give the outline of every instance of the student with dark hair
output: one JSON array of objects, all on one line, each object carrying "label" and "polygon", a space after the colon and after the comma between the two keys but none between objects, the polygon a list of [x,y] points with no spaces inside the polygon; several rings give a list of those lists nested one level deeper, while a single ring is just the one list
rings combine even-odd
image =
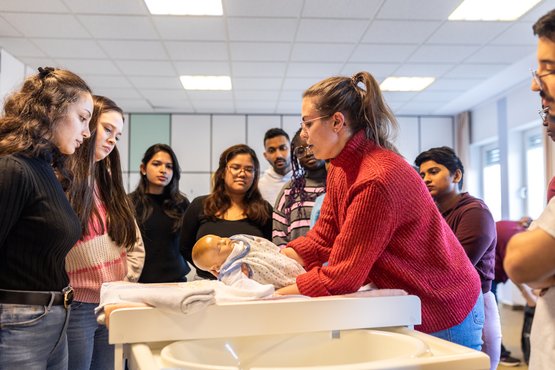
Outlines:
[{"label": "student with dark hair", "polygon": [[461,192],[464,173],[463,164],[452,149],[444,146],[444,147],[433,148],[419,154],[414,163],[419,169],[420,174],[439,210],[461,244],[480,277],[482,290],[484,297],[484,308],[485,317],[483,333],[483,339],[484,343],[482,349],[490,358],[490,368],[495,370],[499,362],[501,343],[501,331],[499,313],[495,297],[491,291],[491,285],[494,277],[495,259],[496,233],[495,222],[489,210],[483,201],[473,197],[465,192]]},{"label": "student with dark hair", "polygon": [[67,369],[67,344],[66,331],[73,294],[65,268],[65,256],[81,236],[81,227],[78,218],[67,199],[59,179],[67,186],[71,186],[70,175],[65,166],[66,155],[71,155],[90,136],[89,123],[93,110],[93,101],[90,88],[81,78],[69,71],[47,67],[39,68],[39,72],[26,78],[21,88],[6,98],[0,122],[0,351],[0,369]]},{"label": "student with dark hair", "polygon": [[[185,213],[181,237],[181,252],[187,261],[193,263],[191,254],[194,244],[202,237],[210,234],[222,237],[228,237],[239,233],[262,237],[271,240],[272,228],[272,206],[263,199],[258,189],[259,162],[253,149],[243,143],[229,147],[219,157],[219,165],[213,176],[212,190],[210,194],[195,198]],[[210,273],[197,269],[197,274],[201,277],[210,279],[214,278]]]},{"label": "student with dark hair", "polygon": [[264,156],[270,166],[260,177],[258,183],[258,187],[263,198],[273,206],[281,189],[291,178],[291,161],[289,135],[283,130],[279,128],[272,128],[265,133],[264,138]]},{"label": "student with dark hair", "polygon": [[422,303],[422,324],[415,329],[480,350],[483,318],[483,302],[479,277],[453,233],[442,217],[417,173],[396,151],[390,139],[391,132],[397,128],[397,121],[383,99],[378,82],[367,72],[359,72],[351,77],[341,76],[327,78],[304,91],[302,105],[302,134],[316,159],[332,159],[327,177],[326,194],[318,221],[306,235],[289,242],[282,252],[300,263],[308,271],[295,279],[297,283],[277,290],[281,294],[302,294],[310,296],[340,295],[354,292],[369,282],[382,289],[402,289],[419,297]]},{"label": "student with dark hair", "polygon": [[141,177],[136,189],[129,196],[134,206],[145,246],[146,254],[145,262],[139,282],[146,283],[185,282],[190,269],[180,252],[179,242],[184,215],[190,201],[179,191],[180,166],[176,155],[171,147],[165,144],[154,144],[146,150],[140,164]]},{"label": "student with dark hair", "polygon": [[75,296],[67,331],[68,343],[68,368],[77,370],[100,369],[114,369],[114,346],[108,343],[108,329],[103,325],[97,323],[94,310],[100,302],[100,290],[103,283],[122,280],[137,282],[143,265],[144,257],[144,249],[131,205],[127,198],[122,179],[119,154],[116,145],[122,133],[124,122],[123,111],[111,100],[102,96],[94,96],[94,109],[90,123],[91,139],[78,149],[75,155],[70,159],[69,164],[74,176],[73,184],[67,192],[69,200],[81,221],[82,237],[66,256],[66,268]]},{"label": "student with dark hair", "polygon": [[301,137],[301,129],[299,129],[293,138],[291,148],[291,152],[293,175],[290,181],[286,183],[278,195],[273,212],[273,231],[272,235],[273,243],[283,248],[288,242],[306,234],[310,228],[310,220],[312,208],[317,197],[325,192],[326,174],[325,161],[317,159],[309,151],[307,147],[306,139]]}]

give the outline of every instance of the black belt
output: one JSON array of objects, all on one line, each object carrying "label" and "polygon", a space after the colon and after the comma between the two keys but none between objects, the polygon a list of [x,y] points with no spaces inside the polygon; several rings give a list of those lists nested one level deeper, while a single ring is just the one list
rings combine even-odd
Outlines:
[{"label": "black belt", "polygon": [[73,290],[70,285],[62,290],[62,292],[34,291],[8,290],[0,289],[0,303],[30,305],[38,305],[47,306],[51,304],[54,305],[62,305],[67,309],[73,300]]}]

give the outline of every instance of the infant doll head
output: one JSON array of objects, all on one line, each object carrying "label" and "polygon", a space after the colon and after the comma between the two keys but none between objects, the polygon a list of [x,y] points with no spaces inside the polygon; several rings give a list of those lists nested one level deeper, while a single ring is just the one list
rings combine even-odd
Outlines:
[{"label": "infant doll head", "polygon": [[209,234],[199,239],[195,244],[192,251],[192,258],[195,266],[203,270],[211,273],[217,277],[221,267],[229,256],[233,250],[234,241],[228,238],[224,238],[214,235]]}]

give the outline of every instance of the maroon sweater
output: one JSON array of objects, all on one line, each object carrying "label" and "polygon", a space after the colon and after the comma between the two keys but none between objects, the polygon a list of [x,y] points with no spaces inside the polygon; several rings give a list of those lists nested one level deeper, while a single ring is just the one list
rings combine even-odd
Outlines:
[{"label": "maroon sweater", "polygon": [[[379,288],[391,288],[402,289],[421,298],[422,304],[422,324],[416,329],[429,333],[449,328],[462,322],[474,305],[480,293],[480,281],[478,275],[455,236],[440,214],[427,189],[417,173],[403,158],[391,151],[380,148],[366,138],[362,131],[353,136],[339,155],[332,160],[327,180],[327,194],[322,207],[319,221],[308,234],[289,243],[303,259],[308,272],[297,277],[296,282],[301,293],[310,296],[337,295],[356,291],[365,284],[372,282]],[[328,260],[328,266],[322,266]]]},{"label": "maroon sweater", "polygon": [[457,204],[441,213],[465,250],[467,255],[479,274],[483,293],[488,293],[491,289],[491,283],[494,277],[496,238],[496,229],[495,222],[488,208],[482,200],[473,197],[466,193],[460,193]]}]

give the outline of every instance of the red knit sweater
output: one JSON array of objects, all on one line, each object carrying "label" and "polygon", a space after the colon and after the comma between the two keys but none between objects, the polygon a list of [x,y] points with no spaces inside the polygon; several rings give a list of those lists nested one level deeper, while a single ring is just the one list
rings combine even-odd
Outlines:
[{"label": "red knit sweater", "polygon": [[[397,288],[419,297],[422,302],[422,324],[416,329],[429,333],[449,328],[462,322],[474,305],[481,291],[479,277],[463,249],[437,209],[427,189],[415,170],[400,156],[391,151],[380,148],[366,138],[362,130],[353,136],[339,155],[332,161],[327,180],[327,192],[318,222],[306,236],[298,238],[288,244],[303,258],[308,272],[297,277],[296,282],[301,293],[310,296],[338,295],[356,291],[365,284],[372,282],[379,288]],[[322,266],[328,260],[328,266]]]}]

